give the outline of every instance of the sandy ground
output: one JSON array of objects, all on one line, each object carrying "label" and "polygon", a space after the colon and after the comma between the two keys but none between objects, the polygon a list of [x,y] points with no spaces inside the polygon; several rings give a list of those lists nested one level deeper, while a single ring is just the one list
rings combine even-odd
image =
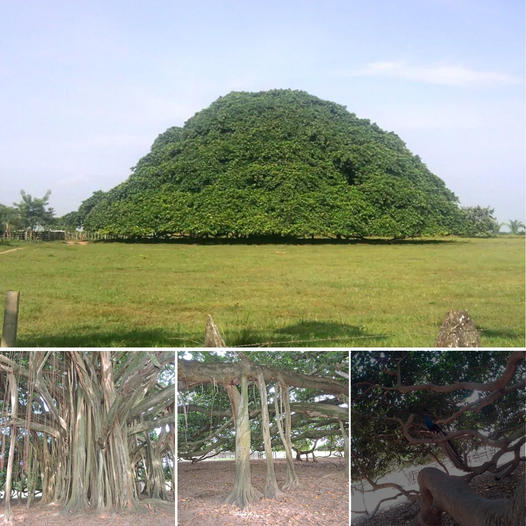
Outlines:
[{"label": "sandy ground", "polygon": [[[315,462],[295,462],[295,469],[301,485],[295,490],[285,493],[277,501],[263,498],[243,511],[236,506],[223,504],[224,500],[233,488],[235,469],[235,461],[206,461],[195,464],[185,463],[178,463],[178,526],[235,526],[239,525],[262,526],[296,525],[301,526],[347,526],[349,518],[348,484],[345,475],[343,459],[327,458]],[[251,464],[253,485],[262,493],[265,484],[266,470],[264,460],[252,460]],[[286,461],[278,459],[274,464],[279,488],[284,483],[286,472]]]},{"label": "sandy ground", "polygon": [[[13,526],[68,526],[72,525],[85,526],[175,526],[175,508],[173,512],[163,510],[147,509],[143,512],[133,513],[99,513],[75,515],[65,513],[56,505],[42,505],[37,503],[29,509],[23,504],[12,506],[14,517]],[[0,524],[4,523],[3,506],[0,510]]]}]

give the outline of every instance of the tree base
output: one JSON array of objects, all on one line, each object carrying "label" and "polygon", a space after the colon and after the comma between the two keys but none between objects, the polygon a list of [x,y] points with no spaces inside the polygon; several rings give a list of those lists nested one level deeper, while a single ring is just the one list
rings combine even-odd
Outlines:
[{"label": "tree base", "polygon": [[264,497],[270,499],[274,499],[278,498],[283,495],[283,493],[276,484],[271,484],[273,485],[266,485],[264,489]]},{"label": "tree base", "polygon": [[258,500],[262,497],[262,494],[252,486],[245,488],[240,488],[236,489],[226,498],[225,503],[230,504],[236,505],[242,509],[246,508],[250,504]]},{"label": "tree base", "polygon": [[299,487],[299,481],[295,476],[295,478],[288,480],[285,483],[282,487],[282,489],[287,491],[295,489],[298,487]]}]

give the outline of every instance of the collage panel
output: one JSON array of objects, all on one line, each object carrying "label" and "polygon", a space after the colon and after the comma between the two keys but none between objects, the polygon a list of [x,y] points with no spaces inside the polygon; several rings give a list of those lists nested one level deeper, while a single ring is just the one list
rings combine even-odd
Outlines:
[{"label": "collage panel", "polygon": [[31,526],[56,525],[102,526],[114,525],[174,526],[176,473],[175,454],[175,351],[139,350],[48,350],[44,351],[8,350],[0,352],[0,519],[2,524]]},{"label": "collage panel", "polygon": [[435,526],[440,524],[490,526],[505,524],[518,526],[523,525],[526,471],[526,350],[411,350],[353,350],[351,356],[351,523],[358,526],[413,525]]},{"label": "collage panel", "polygon": [[0,1],[0,522],[7,526],[441,526],[526,526],[526,189],[524,0],[331,0],[67,1]]},{"label": "collage panel", "polygon": [[178,484],[177,509],[179,526],[201,525],[218,526],[253,524],[262,526],[281,525],[346,525],[349,521],[349,352],[345,350],[324,351],[292,350],[225,350],[178,351],[178,439],[177,446],[178,468]]}]

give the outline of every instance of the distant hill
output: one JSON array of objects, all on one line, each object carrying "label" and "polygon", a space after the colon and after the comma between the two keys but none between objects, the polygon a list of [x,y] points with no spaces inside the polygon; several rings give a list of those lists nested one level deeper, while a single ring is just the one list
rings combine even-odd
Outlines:
[{"label": "distant hill", "polygon": [[84,219],[85,228],[123,237],[162,238],[180,235],[195,237],[290,237],[294,238],[325,237],[360,238],[371,236],[384,236],[398,238],[451,233],[458,223],[460,215],[457,199],[440,178],[429,171],[418,156],[412,154],[396,134],[384,131],[368,120],[358,118],[344,107],[318,98],[301,91],[273,90],[259,93],[232,92],[190,118],[183,127],[172,127],[156,138],[149,153],[139,161],[126,181],[96,199]]}]

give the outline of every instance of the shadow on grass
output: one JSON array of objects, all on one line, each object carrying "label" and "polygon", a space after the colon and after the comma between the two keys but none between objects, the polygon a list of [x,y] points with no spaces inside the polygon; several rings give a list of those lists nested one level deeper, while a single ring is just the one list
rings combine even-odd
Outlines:
[{"label": "shadow on grass", "polygon": [[495,329],[482,327],[478,327],[480,332],[483,337],[492,338],[504,338],[516,340],[521,338],[524,339],[524,332],[518,330],[505,328],[503,329]]},{"label": "shadow on grass", "polygon": [[235,347],[240,346],[269,347],[299,347],[320,347],[332,345],[343,346],[348,346],[352,343],[356,346],[364,346],[388,338],[386,334],[369,334],[361,327],[335,322],[327,321],[303,320],[294,324],[272,330],[254,329],[246,327],[238,331],[228,331],[226,341],[227,345]]},{"label": "shadow on grass", "polygon": [[189,238],[191,237],[177,238],[137,239],[117,239],[97,240],[96,243],[111,243],[166,244],[199,245],[263,245],[267,244],[312,245],[354,245],[358,244],[383,245],[428,245],[468,243],[470,240],[457,238],[453,239],[442,238],[424,239],[426,238],[405,239],[372,238],[354,239],[317,238],[313,239],[303,239],[284,237],[278,237],[271,236],[267,237],[239,238]]},{"label": "shadow on grass", "polygon": [[[368,334],[363,328],[342,323],[305,320],[288,326],[279,328],[257,329],[246,327],[224,331],[226,344],[231,347],[245,346],[264,347],[296,347],[351,346],[364,346],[371,345],[378,346],[378,342],[387,338],[385,334]],[[38,336],[18,337],[17,347],[184,347],[202,347],[204,343],[204,332],[184,333],[160,328],[152,329],[137,329],[126,331],[104,331],[96,332],[87,328],[76,333],[53,334]]]},{"label": "shadow on grass", "polygon": [[37,336],[25,338],[21,335],[17,340],[17,347],[195,347],[202,346],[204,335],[178,333],[178,332],[162,329],[137,329],[128,331],[94,332],[87,332]]}]

